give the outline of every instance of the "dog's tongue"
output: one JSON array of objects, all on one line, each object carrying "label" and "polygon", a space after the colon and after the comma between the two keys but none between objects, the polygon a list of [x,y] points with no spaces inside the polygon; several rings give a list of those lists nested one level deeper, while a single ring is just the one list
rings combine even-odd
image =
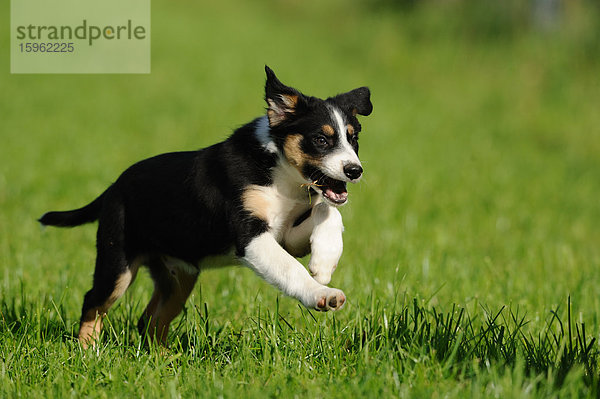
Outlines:
[{"label": "dog's tongue", "polygon": [[345,202],[347,199],[348,195],[349,194],[345,191],[338,193],[334,192],[331,188],[327,188],[325,191],[326,196],[336,202]]},{"label": "dog's tongue", "polygon": [[338,204],[342,204],[346,202],[348,197],[348,193],[346,189],[346,183],[342,181],[337,180],[330,178],[327,176],[322,176],[318,183],[322,190],[322,194],[327,198],[333,202]]}]

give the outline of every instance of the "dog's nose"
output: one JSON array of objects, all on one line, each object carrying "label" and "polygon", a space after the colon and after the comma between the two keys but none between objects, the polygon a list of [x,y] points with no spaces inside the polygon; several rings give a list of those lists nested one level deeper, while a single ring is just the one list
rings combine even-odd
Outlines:
[{"label": "dog's nose", "polygon": [[344,166],[344,172],[346,176],[352,180],[358,179],[362,174],[363,170],[361,166],[357,164],[349,164]]}]

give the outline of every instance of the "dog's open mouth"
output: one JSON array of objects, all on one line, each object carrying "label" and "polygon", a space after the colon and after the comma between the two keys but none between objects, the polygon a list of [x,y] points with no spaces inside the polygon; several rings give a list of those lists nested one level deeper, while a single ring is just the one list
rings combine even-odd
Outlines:
[{"label": "dog's open mouth", "polygon": [[317,187],[321,190],[323,197],[331,202],[335,205],[341,205],[346,202],[348,197],[348,193],[346,189],[346,182],[345,182],[331,178],[325,175],[318,179],[316,183]]}]

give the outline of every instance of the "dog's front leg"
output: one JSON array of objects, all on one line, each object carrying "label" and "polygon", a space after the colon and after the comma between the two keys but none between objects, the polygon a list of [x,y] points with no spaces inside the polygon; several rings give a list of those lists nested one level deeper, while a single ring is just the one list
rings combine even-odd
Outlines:
[{"label": "dog's front leg", "polygon": [[322,284],[328,284],[342,254],[343,250],[343,246],[342,233],[344,229],[341,216],[338,209],[323,202],[316,205],[313,209],[311,217],[314,225],[310,238],[311,252],[311,258],[309,264],[309,269],[315,280]]},{"label": "dog's front leg", "polygon": [[257,274],[286,294],[299,300],[306,307],[321,310],[336,310],[342,307],[346,299],[344,294],[341,290],[327,287],[314,280],[303,266],[278,243],[271,233],[265,232],[255,237],[245,246],[243,258]]}]

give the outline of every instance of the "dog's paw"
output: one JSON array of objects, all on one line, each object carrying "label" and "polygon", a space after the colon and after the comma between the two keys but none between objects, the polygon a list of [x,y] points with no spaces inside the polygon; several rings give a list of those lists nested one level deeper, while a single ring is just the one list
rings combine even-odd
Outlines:
[{"label": "dog's paw", "polygon": [[[319,283],[323,285],[327,285],[331,280],[332,275],[335,270],[337,266],[337,259],[333,262],[319,262],[315,260],[315,262],[312,258],[309,264],[309,269],[312,277]],[[323,266],[328,265],[330,266]]]},{"label": "dog's paw", "polygon": [[341,290],[327,287],[323,287],[316,292],[315,297],[316,298],[315,309],[319,311],[327,311],[331,310],[334,311],[342,308],[346,301],[345,294]]},{"label": "dog's paw", "polygon": [[312,274],[313,279],[319,283],[323,285],[328,285],[331,280],[331,274],[325,273],[320,273],[318,274]]},{"label": "dog's paw", "polygon": [[326,272],[322,272],[314,273],[311,272],[311,275],[315,281],[316,281],[322,285],[326,285],[330,283],[332,277],[331,273]]}]

